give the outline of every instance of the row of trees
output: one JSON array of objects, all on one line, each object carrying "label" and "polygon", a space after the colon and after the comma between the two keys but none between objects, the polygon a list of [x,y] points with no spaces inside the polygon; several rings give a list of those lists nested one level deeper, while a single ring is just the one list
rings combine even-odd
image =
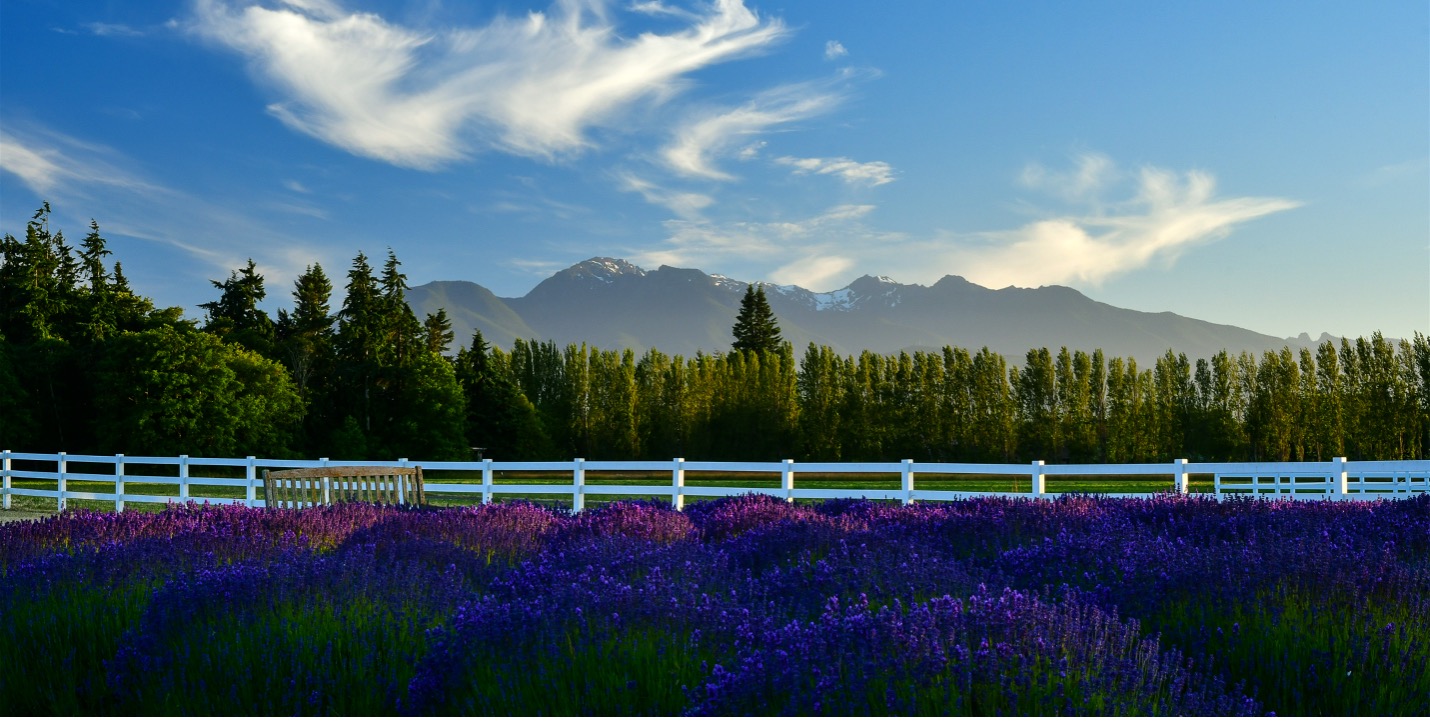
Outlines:
[{"label": "row of trees", "polygon": [[131,291],[118,262],[108,268],[106,243],[95,223],[78,250],[50,228],[48,203],[31,218],[22,241],[7,233],[0,241],[0,444],[15,449],[93,453],[292,456],[466,458],[465,397],[453,366],[440,352],[453,338],[444,313],[419,323],[405,302],[406,280],[392,252],[378,275],[360,253],[349,270],[344,305],[335,313],[330,306],[332,286],[320,265],[310,266],[295,283],[292,312],[280,311],[276,321],[258,306],[266,299],[265,283],[252,261],[214,286],[219,298],[203,305],[205,321],[184,320],[180,308],[161,309]]},{"label": "row of trees", "polygon": [[23,450],[170,455],[466,459],[475,446],[502,460],[565,458],[620,459],[662,458],[843,460],[1020,461],[1291,460],[1423,457],[1430,448],[1430,342],[1422,335],[1395,344],[1378,334],[1310,350],[1230,354],[1195,360],[1169,352],[1147,367],[1097,351],[1032,349],[1017,368],[987,349],[848,356],[811,344],[801,357],[783,340],[761,289],[751,288],[735,321],[733,350],[689,357],[517,340],[509,351],[488,345],[479,333],[454,355],[446,355],[454,338],[444,310],[419,321],[404,300],[408,284],[392,251],[379,271],[360,252],[347,273],[342,307],[332,308],[333,285],[320,265],[310,265],[294,284],[291,308],[272,318],[260,308],[268,293],[253,261],[213,284],[218,298],[204,305],[203,322],[134,294],[95,224],[77,249],[50,228],[48,204],[29,221],[23,241],[6,234],[0,248],[0,446]]},{"label": "row of trees", "polygon": [[832,461],[878,460],[1136,462],[1185,457],[1195,460],[1321,460],[1343,455],[1361,459],[1422,458],[1430,446],[1430,342],[1422,335],[1395,345],[1378,333],[1369,338],[1322,344],[1316,351],[1221,354],[1194,362],[1170,351],[1146,368],[1129,358],[1105,358],[1102,352],[1031,350],[1019,368],[987,349],[848,356],[811,344],[798,362],[789,343],[772,352],[738,351],[684,358],[650,350],[645,355],[517,340],[510,353],[492,349],[487,364],[509,375],[535,408],[556,455],[594,458],[661,458],[766,459],[780,457]]}]

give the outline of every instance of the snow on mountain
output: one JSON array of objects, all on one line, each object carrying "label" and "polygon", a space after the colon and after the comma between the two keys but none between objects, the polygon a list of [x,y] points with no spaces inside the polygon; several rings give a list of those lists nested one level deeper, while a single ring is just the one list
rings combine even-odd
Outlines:
[{"label": "snow on mountain", "polygon": [[575,275],[589,277],[609,283],[620,277],[627,276],[642,277],[646,275],[646,270],[624,260],[606,257],[594,257],[573,266],[566,271]]}]

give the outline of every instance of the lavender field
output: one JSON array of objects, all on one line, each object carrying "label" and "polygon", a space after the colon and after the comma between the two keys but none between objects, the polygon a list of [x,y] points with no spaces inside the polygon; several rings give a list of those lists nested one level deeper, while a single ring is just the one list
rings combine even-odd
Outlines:
[{"label": "lavender field", "polygon": [[619,502],[571,515],[522,502],[463,508],[411,510],[363,505],[284,511],[187,505],[157,513],[69,511],[48,520],[0,525],[0,707],[13,714],[368,715],[984,714],[1407,715],[1430,711],[1430,496],[1370,503],[1225,501],[1171,495],[1142,500],[1067,496],[1053,502],[992,498],[904,507],[846,500],[805,507],[758,495],[694,504],[681,513],[659,503]]}]

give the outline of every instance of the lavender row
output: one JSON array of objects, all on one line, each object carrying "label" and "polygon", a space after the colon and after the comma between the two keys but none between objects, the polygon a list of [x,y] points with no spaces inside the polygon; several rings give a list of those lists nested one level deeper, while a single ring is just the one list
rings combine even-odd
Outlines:
[{"label": "lavender row", "polygon": [[1219,502],[1182,496],[1130,499],[1065,497],[1053,503],[994,498],[903,507],[853,500],[804,507],[759,495],[693,504],[682,514],[660,503],[620,502],[572,515],[518,502],[470,508],[414,511],[356,504],[288,512],[187,505],[156,514],[71,511],[49,520],[0,526],[0,707],[36,714],[713,714],[1406,714],[1430,710],[1430,498],[1354,503]]}]

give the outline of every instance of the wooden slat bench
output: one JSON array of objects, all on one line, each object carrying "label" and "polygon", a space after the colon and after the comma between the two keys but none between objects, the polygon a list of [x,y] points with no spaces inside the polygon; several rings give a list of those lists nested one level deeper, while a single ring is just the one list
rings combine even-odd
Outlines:
[{"label": "wooden slat bench", "polygon": [[387,466],[332,466],[321,468],[307,468],[264,472],[264,500],[267,508],[296,508],[350,501],[425,506],[422,470],[420,465],[408,468]]}]

